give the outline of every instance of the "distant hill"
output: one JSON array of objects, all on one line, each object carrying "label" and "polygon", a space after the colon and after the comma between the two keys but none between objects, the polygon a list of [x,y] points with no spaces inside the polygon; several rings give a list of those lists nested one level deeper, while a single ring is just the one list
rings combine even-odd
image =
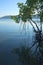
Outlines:
[{"label": "distant hill", "polygon": [[9,16],[2,16],[4,17],[0,17],[0,19],[7,19],[11,17]]}]

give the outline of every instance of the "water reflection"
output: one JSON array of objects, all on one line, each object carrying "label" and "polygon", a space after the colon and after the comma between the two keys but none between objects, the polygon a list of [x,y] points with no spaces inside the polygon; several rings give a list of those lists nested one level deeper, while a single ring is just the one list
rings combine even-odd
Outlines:
[{"label": "water reflection", "polygon": [[39,51],[37,53],[38,61],[40,64],[41,65],[43,64],[43,37],[41,31],[39,31],[36,33],[36,37],[34,38],[36,38],[36,42],[38,45],[37,50]]},{"label": "water reflection", "polygon": [[[14,48],[12,51],[13,55],[14,53],[17,54],[19,56],[19,60],[22,64],[23,65],[38,65],[36,64],[41,65],[43,65],[43,37],[41,37],[41,33],[38,31],[39,32],[35,33],[35,37],[33,43],[34,44],[30,47],[23,46],[19,48]],[[33,49],[35,49],[33,53],[33,50],[31,50],[36,44],[36,48]],[[26,42],[26,44],[27,44],[27,43]]]},{"label": "water reflection", "polygon": [[[35,34],[34,41],[32,42],[33,43],[31,47],[28,47],[26,48],[26,46],[21,48],[15,48],[13,49],[13,53],[15,53],[18,54],[20,62],[24,65],[36,65],[37,64],[43,65],[43,36],[42,36],[42,32],[40,30],[39,31],[35,31],[33,27],[33,29]],[[26,35],[26,25],[24,29],[25,30],[25,35]],[[35,50],[32,49],[35,46],[35,48],[34,48]],[[30,51],[31,49],[33,50],[31,51],[31,54]],[[26,43],[26,44],[28,44]],[[24,40],[25,41],[25,40]],[[36,46],[35,45],[36,45]],[[21,50],[20,50],[21,49]]]},{"label": "water reflection", "polygon": [[[39,32],[36,33],[31,25],[30,25],[30,23],[27,22],[27,23],[24,25],[24,23],[22,23],[22,25],[20,25],[21,23],[16,23],[12,20],[11,19],[2,19],[0,20],[0,59],[1,61],[0,61],[0,65],[3,65],[4,64],[4,65],[14,65],[15,64],[15,65],[22,65],[23,64],[23,65],[37,65],[38,63],[42,61],[42,57],[39,56],[43,56],[43,39],[42,39],[42,35],[41,34],[39,34]],[[17,58],[19,58],[19,62],[17,61]],[[41,61],[39,60],[39,57],[41,58]],[[13,53],[10,52],[13,50]],[[39,43],[41,43],[41,45]],[[23,47],[21,47],[22,45]],[[39,50],[39,48],[41,49]],[[41,52],[39,53],[39,52]],[[13,54],[14,53],[14,55]],[[17,53],[15,54],[15,53]],[[41,53],[41,55],[40,54]],[[41,35],[41,36],[40,36]],[[16,55],[17,54],[17,55]],[[18,57],[19,56],[19,57]],[[38,58],[38,59],[37,58]],[[20,63],[21,62],[21,63]]]},{"label": "water reflection", "polygon": [[18,60],[23,64],[21,65],[36,65],[36,58],[32,55],[32,51],[27,47],[23,46],[20,48],[14,48],[12,52],[13,53],[14,53],[18,54],[19,58]]}]

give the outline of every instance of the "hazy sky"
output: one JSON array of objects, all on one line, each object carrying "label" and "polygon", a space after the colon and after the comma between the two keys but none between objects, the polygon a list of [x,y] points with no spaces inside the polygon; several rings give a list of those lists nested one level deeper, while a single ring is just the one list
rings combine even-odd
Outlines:
[{"label": "hazy sky", "polygon": [[17,10],[19,10],[17,4],[19,2],[25,2],[27,0],[0,0],[0,18],[1,16],[10,15],[14,15],[18,14],[19,11]]}]

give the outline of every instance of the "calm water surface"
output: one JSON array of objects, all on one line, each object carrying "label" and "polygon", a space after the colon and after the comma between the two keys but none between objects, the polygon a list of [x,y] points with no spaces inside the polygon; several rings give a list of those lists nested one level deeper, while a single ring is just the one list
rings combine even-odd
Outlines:
[{"label": "calm water surface", "polygon": [[[20,62],[18,62],[18,57],[16,55],[11,53],[12,50],[13,50],[13,48],[17,48],[22,46],[26,44],[26,46],[31,46],[33,41],[34,41],[34,38],[33,38],[35,34],[33,31],[33,29],[32,26],[30,25],[30,23],[28,23],[28,22],[26,23],[26,28],[25,28],[25,26],[23,27],[23,24],[21,25],[21,23],[15,23],[14,21],[9,18],[2,18],[2,19],[0,19],[0,65],[21,65]],[[26,29],[26,30],[25,30]]]}]

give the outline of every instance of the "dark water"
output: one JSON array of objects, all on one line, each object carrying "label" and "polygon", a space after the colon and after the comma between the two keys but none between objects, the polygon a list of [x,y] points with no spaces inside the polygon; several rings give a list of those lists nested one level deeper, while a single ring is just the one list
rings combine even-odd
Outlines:
[{"label": "dark water", "polygon": [[14,54],[13,54],[10,52],[14,49],[12,48],[17,48],[22,46],[26,46],[25,45],[29,47],[30,46],[33,44],[32,41],[33,43],[35,34],[31,25],[29,25],[31,24],[27,22],[26,25],[26,29],[25,27],[22,22],[22,24],[20,23],[16,23],[12,20],[9,18],[3,18],[1,19],[0,20],[0,65],[21,65],[19,61],[18,60],[18,56]]}]

